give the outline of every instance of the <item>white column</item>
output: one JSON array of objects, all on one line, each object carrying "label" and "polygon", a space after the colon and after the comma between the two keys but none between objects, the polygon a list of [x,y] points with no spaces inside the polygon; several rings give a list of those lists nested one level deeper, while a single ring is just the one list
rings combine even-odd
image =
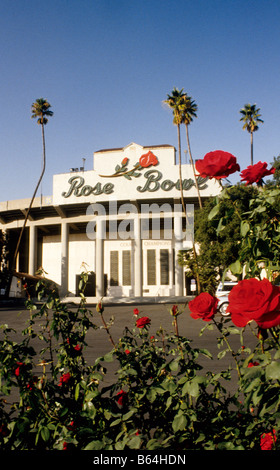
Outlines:
[{"label": "white column", "polygon": [[104,295],[104,239],[106,234],[105,231],[105,222],[101,218],[97,218],[96,235],[95,247],[96,267],[96,297],[100,300]]},{"label": "white column", "polygon": [[68,292],[68,278],[69,258],[69,245],[68,247],[69,239],[69,226],[66,222],[62,222],[61,227],[61,294],[65,296]]},{"label": "white column", "polygon": [[174,262],[175,264],[174,269],[175,267],[175,295],[178,296],[182,296],[183,294],[183,284],[184,286],[183,279],[183,267],[178,264],[178,253],[182,248],[182,215],[177,213],[174,213],[174,240],[175,258]]},{"label": "white column", "polygon": [[37,227],[34,225],[30,225],[29,232],[29,266],[28,270],[29,274],[34,275],[36,271],[37,255]]},{"label": "white column", "polygon": [[138,297],[142,297],[143,277],[142,268],[142,249],[141,228],[141,224],[140,213],[134,219],[134,276],[134,296]]}]

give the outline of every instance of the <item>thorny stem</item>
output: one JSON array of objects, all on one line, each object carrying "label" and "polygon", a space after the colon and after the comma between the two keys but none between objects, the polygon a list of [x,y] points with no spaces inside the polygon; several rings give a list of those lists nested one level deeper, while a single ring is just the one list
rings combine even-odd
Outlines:
[{"label": "thorny stem", "polygon": [[49,323],[48,310],[45,313],[45,314],[47,321],[47,326],[48,338],[49,346],[50,360],[52,372],[53,374],[54,370],[53,352],[52,343],[52,339],[50,327]]},{"label": "thorny stem", "polygon": [[174,316],[173,326],[174,324],[175,334],[177,336],[179,336],[178,325],[177,315]]},{"label": "thorny stem", "polygon": [[235,362],[239,379],[241,379],[241,375],[239,365],[237,360],[236,355],[232,349],[226,337],[223,332],[223,331],[221,327],[216,321],[213,317],[213,321],[220,333],[222,334],[223,338],[227,345],[229,350],[230,351],[233,358]]},{"label": "thorny stem", "polygon": [[102,322],[106,331],[109,336],[109,338],[113,346],[116,347],[115,344],[115,343],[110,333],[109,329],[103,316],[102,312],[99,312],[101,317]]}]

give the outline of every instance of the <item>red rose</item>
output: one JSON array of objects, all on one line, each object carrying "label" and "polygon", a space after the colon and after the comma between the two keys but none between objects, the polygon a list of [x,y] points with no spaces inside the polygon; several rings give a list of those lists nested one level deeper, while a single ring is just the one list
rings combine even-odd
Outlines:
[{"label": "red rose", "polygon": [[139,162],[142,167],[146,168],[152,165],[157,165],[158,163],[157,157],[150,151],[148,153],[144,154],[140,157]]},{"label": "red rose", "polygon": [[197,170],[202,177],[206,177],[219,179],[224,178],[237,171],[240,171],[240,167],[238,163],[237,165],[236,157],[229,153],[221,150],[215,150],[217,151],[210,152],[205,155],[203,159],[197,160],[195,164]]},{"label": "red rose", "polygon": [[280,324],[280,288],[271,284],[266,278],[260,281],[260,280],[253,278],[240,281],[233,288],[229,294],[229,303],[228,310],[231,314],[231,320],[236,326],[245,327],[247,323],[253,320],[257,323],[260,328],[266,329]]},{"label": "red rose", "polygon": [[204,293],[199,294],[196,298],[189,302],[188,306],[191,312],[191,317],[195,319],[199,318],[205,321],[210,321],[212,317],[216,314],[217,310],[218,299],[206,292],[202,292]]},{"label": "red rose", "polygon": [[122,161],[122,163],[121,161],[122,166],[126,165],[128,161],[128,159],[126,156]]},{"label": "red rose", "polygon": [[30,389],[28,390],[32,391],[34,386],[38,383],[39,380],[37,376],[33,376],[33,381],[31,381],[26,385],[27,389]]},{"label": "red rose", "polygon": [[150,324],[151,321],[150,318],[146,317],[142,317],[138,319],[137,318],[136,325],[138,328],[142,328],[149,324]]},{"label": "red rose", "polygon": [[256,361],[252,361],[248,364],[248,368],[255,367],[253,366],[257,366],[260,364]]},{"label": "red rose", "polygon": [[178,307],[177,305],[173,305],[171,310],[171,314],[174,316],[177,316],[179,312]]},{"label": "red rose", "polygon": [[263,177],[270,175],[275,173],[276,169],[273,167],[269,170],[267,170],[267,163],[265,162],[263,163],[259,161],[259,162],[253,165],[249,165],[246,169],[242,171],[240,175],[241,177],[241,181],[246,181],[246,185],[254,183],[257,183],[261,181]]},{"label": "red rose", "polygon": [[128,393],[123,390],[121,390],[121,391],[117,393],[117,401],[120,406],[122,406],[127,403],[128,398],[127,394]]},{"label": "red rose", "polygon": [[260,444],[261,450],[272,450],[274,445],[276,441],[276,433],[274,429],[273,428],[273,432],[265,433],[264,432],[261,436]]},{"label": "red rose", "polygon": [[104,308],[102,304],[102,302],[99,302],[96,306],[96,310],[97,312],[102,314],[104,310]]},{"label": "red rose", "polygon": [[20,370],[21,366],[25,365],[21,362],[17,362],[18,367],[14,370],[16,371],[14,372],[17,377],[20,375]]},{"label": "red rose", "polygon": [[136,307],[133,311],[135,316],[137,316],[139,313],[139,311]]},{"label": "red rose", "polygon": [[58,385],[61,386],[64,384],[67,384],[69,381],[71,377],[70,373],[69,372],[67,373],[62,375],[61,377]]}]

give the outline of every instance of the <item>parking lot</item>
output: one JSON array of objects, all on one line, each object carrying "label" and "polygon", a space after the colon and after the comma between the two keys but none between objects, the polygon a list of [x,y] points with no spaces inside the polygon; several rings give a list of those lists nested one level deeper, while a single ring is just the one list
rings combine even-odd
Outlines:
[{"label": "parking lot", "polygon": [[[129,305],[105,305],[103,316],[108,324],[112,319],[112,325],[109,329],[115,343],[121,338],[126,327],[130,329],[134,328],[136,318],[133,311],[137,307],[139,311],[138,317],[143,316],[147,316],[151,319],[150,330],[151,335],[155,334],[157,330],[161,327],[169,333],[175,332],[172,325],[173,318],[170,313],[172,304],[155,304]],[[199,362],[205,369],[217,372],[227,369],[230,364],[233,365],[232,355],[228,354],[221,360],[217,360],[217,355],[220,350],[217,346],[217,338],[221,335],[215,326],[210,330],[208,329],[200,336],[201,329],[205,327],[208,323],[201,320],[195,320],[191,318],[189,310],[187,306],[179,305],[179,308],[184,309],[183,313],[178,317],[179,335],[184,336],[191,340],[192,347],[197,348],[204,348],[210,351],[213,356],[213,361],[205,356],[201,356]],[[93,364],[96,359],[112,350],[113,347],[105,330],[100,316],[96,311],[95,305],[89,305],[88,307],[94,314],[93,321],[100,329],[88,331],[87,338],[88,345],[84,352],[86,360],[89,364]],[[26,326],[29,316],[29,312],[23,307],[14,307],[0,307],[0,324],[7,324],[16,331],[11,337],[16,341],[22,341],[22,331]],[[255,339],[250,331],[244,334],[245,342],[245,346],[254,348]],[[239,335],[230,335],[230,342],[232,349],[235,350],[240,347],[240,342]],[[42,349],[42,343],[36,338],[34,345],[36,351]],[[106,375],[106,382],[113,379],[114,370],[113,369]],[[68,308],[74,309],[78,307],[72,305]],[[38,317],[37,322],[43,322]],[[233,325],[230,321],[228,325]]]}]

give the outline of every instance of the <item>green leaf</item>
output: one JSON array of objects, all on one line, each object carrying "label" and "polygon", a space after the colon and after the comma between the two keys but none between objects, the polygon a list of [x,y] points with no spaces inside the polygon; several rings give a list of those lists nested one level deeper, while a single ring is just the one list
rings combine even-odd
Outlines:
[{"label": "green leaf", "polygon": [[51,299],[50,301],[46,303],[46,307],[49,309],[52,309],[54,304],[54,299]]},{"label": "green leaf", "polygon": [[166,402],[166,410],[171,406],[172,402],[172,398],[173,397],[169,396]]},{"label": "green leaf", "polygon": [[135,435],[136,436],[134,436],[129,440],[127,444],[129,448],[134,449],[139,449],[141,445],[142,442],[140,437]]},{"label": "green leaf", "polygon": [[181,394],[183,395],[181,396],[185,396],[188,392],[189,386],[189,382],[186,382],[182,388]]},{"label": "green leaf", "polygon": [[219,360],[223,358],[226,354],[228,351],[228,349],[226,349],[221,351],[220,351],[217,356],[217,357]]},{"label": "green leaf", "polygon": [[176,358],[176,359],[170,362],[169,366],[171,371],[177,371],[179,367],[178,361],[179,363],[180,358]]},{"label": "green leaf", "polygon": [[170,380],[166,381],[165,380],[164,386],[165,390],[167,390],[170,394],[174,394],[175,393],[177,388],[177,384],[174,382]]},{"label": "green leaf", "polygon": [[185,415],[180,412],[175,416],[175,417],[172,423],[172,427],[174,432],[181,431],[183,431],[185,428],[187,424],[187,420]]},{"label": "green leaf", "polygon": [[107,362],[112,362],[114,361],[113,352],[109,352],[111,353],[108,353],[104,355],[104,361]]},{"label": "green leaf", "polygon": [[248,393],[255,389],[261,382],[261,379],[258,377],[257,376],[254,380],[250,381],[248,385],[247,386],[243,388],[244,393]]},{"label": "green leaf", "polygon": [[123,450],[126,444],[125,442],[118,441],[117,443],[116,441],[115,448],[117,450]]},{"label": "green leaf", "polygon": [[280,358],[280,349],[278,349],[275,353],[274,358],[275,360]]},{"label": "green leaf", "polygon": [[261,389],[259,388],[256,390],[255,391],[252,396],[252,401],[254,406],[257,406],[260,401],[261,401],[262,397]]},{"label": "green leaf", "polygon": [[147,448],[148,450],[152,450],[157,449],[161,447],[161,445],[158,441],[157,439],[150,439],[147,443]]},{"label": "green leaf", "polygon": [[104,416],[106,420],[109,420],[111,418],[112,414],[110,410],[105,409],[104,412]]},{"label": "green leaf", "polygon": [[208,216],[208,220],[212,220],[218,213],[220,209],[220,204],[217,204],[217,205],[213,207],[211,211],[209,212]]},{"label": "green leaf", "polygon": [[221,235],[219,234],[225,229],[226,225],[224,223],[224,218],[221,218],[219,221],[217,229],[216,228],[217,235]]},{"label": "green leaf", "polygon": [[200,349],[199,352],[203,355],[211,359],[213,359],[213,356],[207,349],[203,348],[204,349]]},{"label": "green leaf", "polygon": [[137,410],[136,408],[132,408],[130,411],[123,415],[123,421],[125,421],[132,417],[135,413]]},{"label": "green leaf", "polygon": [[79,383],[78,383],[75,388],[75,400],[77,401],[79,397],[80,385]]},{"label": "green leaf", "polygon": [[275,361],[274,360],[271,364],[266,367],[266,377],[269,381],[269,379],[275,380],[280,379],[280,363]]},{"label": "green leaf", "polygon": [[249,230],[250,230],[250,226],[248,222],[244,221],[242,221],[241,224],[240,228],[240,232],[243,237],[245,237]]},{"label": "green leaf", "polygon": [[45,442],[49,440],[50,434],[49,429],[46,427],[42,427],[40,433],[41,431],[41,434],[42,438]]},{"label": "green leaf", "polygon": [[103,444],[102,441],[98,441],[94,440],[96,441],[91,441],[85,448],[84,450],[101,450],[103,448]]},{"label": "green leaf", "polygon": [[199,392],[199,381],[195,378],[191,381],[189,381],[185,383],[182,389],[182,396],[188,394],[194,397],[198,396]]},{"label": "green leaf", "polygon": [[120,418],[119,418],[115,420],[110,424],[110,428],[111,427],[118,425],[120,422],[121,424],[122,419]]},{"label": "green leaf", "polygon": [[156,397],[156,395],[157,395],[155,390],[151,388],[152,389],[148,390],[147,395],[146,395],[148,400],[152,403],[155,401]]},{"label": "green leaf", "polygon": [[242,269],[243,269],[241,264],[239,260],[237,260],[229,266],[230,271],[234,274],[240,274],[242,273]]},{"label": "green leaf", "polygon": [[189,383],[189,389],[188,391],[189,395],[194,396],[192,397],[197,397],[199,394],[199,385],[197,381],[193,381]]}]

